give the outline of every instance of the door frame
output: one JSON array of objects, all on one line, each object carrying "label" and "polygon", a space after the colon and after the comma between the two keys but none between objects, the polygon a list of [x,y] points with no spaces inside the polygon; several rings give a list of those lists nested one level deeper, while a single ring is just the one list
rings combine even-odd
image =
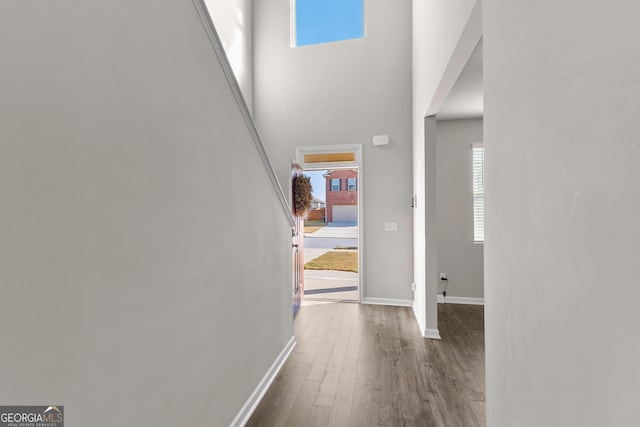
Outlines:
[{"label": "door frame", "polygon": [[[304,170],[315,170],[344,169],[355,168],[358,172],[358,269],[358,281],[359,303],[363,302],[364,294],[364,272],[363,268],[364,250],[364,220],[363,195],[365,186],[364,181],[364,171],[362,158],[363,148],[363,144],[341,144],[337,145],[307,146],[295,147],[295,161]],[[334,153],[354,153],[354,161],[341,161],[314,163],[306,163],[303,157],[307,154],[331,154]]]},{"label": "door frame", "polygon": [[304,229],[303,218],[296,215],[295,211],[294,190],[293,181],[295,177],[303,174],[304,170],[295,160],[291,160],[291,167],[290,191],[291,199],[291,211],[294,221],[294,225],[292,228],[292,232],[293,286],[292,290],[293,308],[293,316],[295,317],[302,303],[304,292]]}]

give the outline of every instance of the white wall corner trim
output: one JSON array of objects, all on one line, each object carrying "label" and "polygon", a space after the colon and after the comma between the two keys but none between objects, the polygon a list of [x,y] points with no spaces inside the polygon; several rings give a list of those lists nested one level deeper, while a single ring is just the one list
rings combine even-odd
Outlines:
[{"label": "white wall corner trim", "polygon": [[420,331],[424,331],[426,328],[425,320],[425,316],[419,314],[419,311],[416,305],[415,301],[414,301],[412,306],[415,317],[419,327]]},{"label": "white wall corner trim", "polygon": [[441,294],[438,294],[438,303],[457,304],[480,305],[484,305],[484,298],[475,298],[461,297],[449,296],[445,297]]},{"label": "white wall corner trim", "polygon": [[267,391],[280,370],[290,355],[297,343],[294,335],[291,338],[265,375],[249,398],[231,423],[229,427],[242,427],[246,424]]},{"label": "white wall corner trim", "polygon": [[413,300],[396,299],[376,298],[363,298],[362,301],[363,304],[381,305],[398,306],[413,307]]},{"label": "white wall corner trim", "polygon": [[424,332],[423,337],[429,339],[435,339],[440,340],[441,338],[440,334],[438,329],[425,329]]}]

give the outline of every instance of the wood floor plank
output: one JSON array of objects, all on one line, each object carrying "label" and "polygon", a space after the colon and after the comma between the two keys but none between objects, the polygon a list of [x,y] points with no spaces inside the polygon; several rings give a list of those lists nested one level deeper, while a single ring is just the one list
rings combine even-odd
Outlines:
[{"label": "wood floor plank", "polygon": [[336,341],[335,331],[344,319],[344,316],[339,313],[337,313],[328,319],[319,317],[318,322],[323,321],[327,322],[322,342],[312,364],[308,377],[308,379],[322,381],[325,375],[326,369]]},{"label": "wood floor plank", "polygon": [[375,331],[374,319],[371,310],[361,308],[361,315],[363,319],[360,340],[360,347],[358,353],[358,362],[356,378],[361,379],[373,380],[375,369],[374,361],[375,335],[374,331]]},{"label": "wood floor plank", "polygon": [[317,395],[318,390],[320,385],[320,381],[305,380],[296,398],[291,411],[288,416],[285,422],[285,426],[290,427],[297,427],[307,425],[310,417],[312,407]]},{"label": "wood floor plank", "polygon": [[348,426],[353,406],[353,400],[354,394],[357,359],[351,358],[345,358],[333,402],[331,416],[329,425],[335,427],[341,427]]},{"label": "wood floor plank", "polygon": [[339,330],[322,380],[315,403],[315,405],[322,406],[332,406],[333,404],[338,385],[343,368],[347,346],[352,324],[348,321],[343,321]]},{"label": "wood floor plank", "polygon": [[349,427],[363,427],[373,425],[372,416],[372,406],[378,407],[371,401],[372,391],[372,383],[370,379],[361,379],[355,378],[354,391],[352,403],[353,407],[350,416]]},{"label": "wood floor plank", "polygon": [[381,404],[386,404],[390,402],[391,388],[391,368],[389,362],[389,357],[388,352],[380,347],[376,347],[374,363],[375,363],[375,375],[373,381],[372,401]]},{"label": "wood floor plank", "polygon": [[256,411],[264,414],[259,417],[252,417],[246,426],[283,426],[293,407],[295,401],[306,378],[309,368],[309,364],[287,363],[287,364],[282,376],[279,375],[271,386],[267,394]]},{"label": "wood floor plank", "polygon": [[294,330],[299,343],[250,419],[248,426],[386,426],[417,426],[472,427],[485,425],[484,332],[483,307],[447,304],[438,304],[441,340],[427,340],[422,338],[411,308],[352,304],[324,304],[302,307],[294,323]]},{"label": "wood floor plank", "polygon": [[408,385],[407,374],[404,369],[404,365],[401,361],[402,357],[402,352],[398,351],[391,354],[391,402],[395,418],[399,419],[410,420],[414,417],[416,408],[412,405],[413,394]]},{"label": "wood floor plank", "polygon": [[333,350],[333,340],[330,338],[324,341],[323,341],[316,354],[315,354],[307,379],[313,380],[322,381],[325,375],[326,369],[331,355]]},{"label": "wood floor plank", "polygon": [[478,426],[486,426],[486,406],[484,401],[469,401],[470,406],[472,410],[472,415],[475,421]]},{"label": "wood floor plank", "polygon": [[[297,318],[295,323],[294,332],[299,341],[293,351],[299,356],[298,361],[302,363],[312,363],[315,359],[321,346],[326,333],[326,326],[321,322],[314,322],[312,316],[300,316],[304,318],[305,323],[300,324]],[[322,306],[320,306],[318,315],[322,316],[326,309]]]},{"label": "wood floor plank", "polygon": [[318,406],[313,406],[311,412],[310,417],[308,421],[307,427],[328,427],[332,409],[333,408],[328,407]]},{"label": "wood floor plank", "polygon": [[[364,322],[361,316],[355,315],[353,314],[349,316],[351,328],[345,355],[346,358],[353,358],[357,359],[359,357],[361,344],[365,328]],[[356,308],[359,306],[352,304]]]}]

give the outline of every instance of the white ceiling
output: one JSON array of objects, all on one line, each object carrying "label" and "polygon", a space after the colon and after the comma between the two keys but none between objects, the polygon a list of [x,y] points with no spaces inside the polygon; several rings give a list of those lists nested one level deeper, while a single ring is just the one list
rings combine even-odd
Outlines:
[{"label": "white ceiling", "polygon": [[473,118],[478,118],[483,116],[483,81],[482,66],[483,62],[482,49],[482,38],[478,43],[443,104],[436,116],[438,120],[447,120]]}]

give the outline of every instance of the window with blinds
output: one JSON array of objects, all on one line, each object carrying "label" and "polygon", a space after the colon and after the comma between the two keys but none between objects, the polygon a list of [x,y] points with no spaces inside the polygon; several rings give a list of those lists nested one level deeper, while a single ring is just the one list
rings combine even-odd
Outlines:
[{"label": "window with blinds", "polygon": [[473,197],[474,227],[474,242],[479,243],[484,242],[484,149],[482,144],[472,144],[472,151]]}]

